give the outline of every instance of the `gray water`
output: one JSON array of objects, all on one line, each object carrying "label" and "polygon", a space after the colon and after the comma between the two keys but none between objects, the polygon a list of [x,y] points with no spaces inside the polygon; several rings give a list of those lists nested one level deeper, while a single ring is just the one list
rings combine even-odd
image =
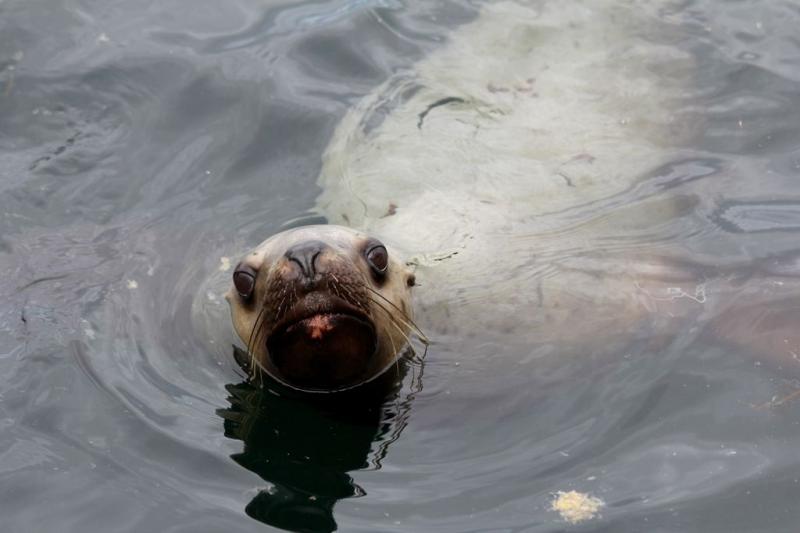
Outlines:
[{"label": "gray water", "polygon": [[[698,155],[666,167],[649,185],[691,199],[693,227],[681,228],[691,266],[742,285],[758,275],[773,280],[776,292],[760,305],[783,320],[777,327],[753,318],[738,329],[754,343],[719,343],[705,323],[669,338],[642,338],[612,367],[571,360],[541,376],[524,372],[476,374],[470,362],[494,350],[477,342],[472,353],[455,353],[445,334],[405,366],[405,376],[380,403],[359,396],[319,403],[250,385],[227,348],[210,351],[191,324],[190,309],[203,280],[219,269],[221,257],[235,256],[285,226],[320,221],[312,211],[322,152],[344,112],[387,78],[443,44],[449,32],[475,17],[480,6],[459,2],[332,1],[328,2],[125,2],[0,0],[0,402],[0,530],[9,532],[260,531],[272,526],[300,530],[385,531],[797,531],[800,518],[800,403],[792,401],[800,368],[792,357],[772,357],[761,340],[772,331],[800,331],[800,303],[782,290],[800,275],[800,6],[792,2],[682,2],[662,12],[666,39],[694,56],[698,69],[679,111],[698,120],[702,130],[686,148]],[[592,494],[606,502],[600,517],[572,526],[550,508],[555,492],[571,490]]]}]

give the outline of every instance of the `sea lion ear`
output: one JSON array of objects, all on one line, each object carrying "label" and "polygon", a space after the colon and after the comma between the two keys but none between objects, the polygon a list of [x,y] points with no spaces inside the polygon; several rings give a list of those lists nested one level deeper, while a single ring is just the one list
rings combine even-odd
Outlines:
[{"label": "sea lion ear", "polygon": [[408,288],[412,287],[416,285],[416,276],[415,272],[418,265],[415,261],[410,261],[403,263],[401,268],[403,277]]}]

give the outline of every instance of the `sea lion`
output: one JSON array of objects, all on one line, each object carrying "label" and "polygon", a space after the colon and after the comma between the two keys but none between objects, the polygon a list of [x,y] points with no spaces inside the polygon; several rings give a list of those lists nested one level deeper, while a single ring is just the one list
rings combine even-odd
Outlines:
[{"label": "sea lion", "polygon": [[412,322],[410,299],[415,280],[413,272],[382,242],[361,232],[338,226],[306,226],[285,231],[270,238],[244,257],[233,270],[231,287],[225,296],[230,306],[234,329],[247,346],[253,365],[288,386],[299,389],[333,391],[346,389],[369,381],[394,364],[399,350],[406,346]]},{"label": "sea lion", "polygon": [[[657,3],[594,0],[583,2],[498,2],[485,4],[474,21],[454,31],[447,43],[408,70],[397,73],[357,104],[342,119],[323,156],[316,211],[338,227],[297,229],[269,240],[241,263],[256,272],[253,302],[247,303],[235,289],[228,293],[237,332],[269,373],[300,388],[346,388],[381,373],[405,343],[411,324],[396,309],[411,313],[408,261],[424,287],[416,297],[417,321],[427,333],[472,347],[475,337],[527,360],[553,354],[624,353],[626,340],[666,338],[683,327],[708,322],[727,308],[731,293],[741,290],[723,272],[712,275],[687,252],[681,238],[695,224],[704,184],[685,186],[679,165],[703,119],[674,112],[693,85],[694,57],[660,34],[666,23]],[[380,307],[374,298],[360,302],[373,323],[374,335],[356,319],[332,320],[327,309],[299,314],[294,328],[278,336],[273,330],[283,310],[261,302],[285,289],[269,286],[267,279],[299,287],[299,263],[284,256],[293,245],[321,240],[368,296],[372,288],[392,303]],[[372,233],[392,245],[390,273],[383,285],[377,283],[363,254]],[[314,335],[332,334],[318,357],[313,354]],[[320,285],[332,296],[338,296],[333,271]],[[496,359],[477,362],[475,375],[499,365]],[[323,360],[345,366],[310,368]],[[295,363],[288,363],[290,347],[298,348]],[[713,246],[737,246],[720,237]],[[720,338],[733,338],[722,325]],[[333,353],[339,344],[347,345],[342,354]],[[378,355],[367,354],[374,342]],[[704,176],[720,171],[712,166]]]},{"label": "sea lion", "polygon": [[[390,365],[406,342],[410,324],[409,261],[424,280],[418,306],[425,331],[467,338],[474,334],[501,336],[503,345],[514,343],[577,352],[624,337],[655,309],[644,279],[630,268],[619,268],[639,252],[625,249],[614,238],[615,231],[652,228],[692,210],[692,199],[620,197],[668,159],[682,125],[668,104],[682,90],[688,58],[675,50],[635,38],[654,23],[650,9],[643,5],[640,20],[629,20],[630,11],[608,0],[572,4],[499,2],[485,5],[477,19],[454,32],[448,43],[406,72],[397,73],[345,115],[323,157],[317,211],[338,227],[305,227],[272,237],[245,258],[233,272],[234,285],[228,293],[235,329],[257,364],[274,377],[299,389],[342,389],[372,378]],[[306,288],[305,260],[290,259],[291,250],[313,241],[323,246],[315,292]],[[392,245],[386,279],[377,279],[364,254],[373,233]],[[633,206],[597,216],[596,202],[615,204],[627,201]],[[343,301],[359,309],[363,316],[341,311]],[[358,301],[348,300],[340,282],[346,282]],[[676,74],[668,84],[662,76],[665,72]],[[602,238],[606,247],[593,245]]]}]

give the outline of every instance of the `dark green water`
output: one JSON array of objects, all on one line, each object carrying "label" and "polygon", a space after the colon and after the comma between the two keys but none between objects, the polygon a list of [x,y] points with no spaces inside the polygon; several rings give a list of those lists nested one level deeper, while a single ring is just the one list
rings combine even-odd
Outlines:
[{"label": "dark green water", "polygon": [[[475,372],[475,358],[524,356],[528,346],[464,346],[440,334],[423,360],[406,363],[404,377],[382,397],[369,391],[337,399],[311,402],[247,385],[227,346],[211,351],[191,323],[190,310],[204,279],[218,269],[221,257],[235,256],[285,225],[311,220],[322,153],[343,113],[377,85],[445,42],[450,31],[475,17],[479,6],[461,2],[126,2],[0,0],[0,441],[0,530],[12,532],[177,532],[262,531],[271,525],[296,530],[387,531],[741,531],[796,531],[800,516],[800,402],[762,407],[799,389],[800,366],[711,341],[701,325],[663,344],[644,339],[615,367],[596,373],[575,360],[534,378],[527,372]],[[680,2],[662,13],[668,36],[697,60],[696,84],[681,105],[704,123],[692,160],[676,161],[649,184],[693,197],[697,228],[686,248],[696,261],[746,283],[747,276],[763,275],[790,286],[800,273],[800,6],[794,2],[708,1]],[[573,527],[549,509],[554,492],[572,489],[592,493],[607,503],[599,518]],[[776,285],[774,310],[786,309],[787,328],[800,330],[798,303]]]}]

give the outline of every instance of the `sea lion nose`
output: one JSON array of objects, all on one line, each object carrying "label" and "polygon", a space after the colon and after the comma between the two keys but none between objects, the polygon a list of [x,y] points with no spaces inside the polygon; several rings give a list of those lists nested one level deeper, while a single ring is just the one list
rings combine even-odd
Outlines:
[{"label": "sea lion nose", "polygon": [[326,244],[320,241],[305,241],[294,245],[285,252],[285,257],[298,265],[304,277],[312,279],[317,272],[317,267],[316,263],[317,257],[326,249]]}]

